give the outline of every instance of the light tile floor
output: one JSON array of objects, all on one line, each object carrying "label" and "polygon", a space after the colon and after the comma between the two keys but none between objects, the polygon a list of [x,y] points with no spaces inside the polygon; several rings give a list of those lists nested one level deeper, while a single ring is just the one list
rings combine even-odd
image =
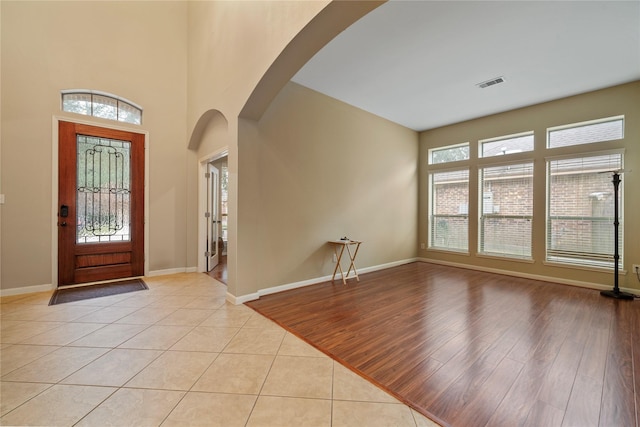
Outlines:
[{"label": "light tile floor", "polygon": [[243,305],[235,306],[225,301],[226,287],[205,274],[192,273],[146,278],[149,290],[48,307],[51,292],[3,297],[0,302],[0,425],[93,426],[259,426],[273,427],[296,426],[438,426],[432,422],[269,320]]}]

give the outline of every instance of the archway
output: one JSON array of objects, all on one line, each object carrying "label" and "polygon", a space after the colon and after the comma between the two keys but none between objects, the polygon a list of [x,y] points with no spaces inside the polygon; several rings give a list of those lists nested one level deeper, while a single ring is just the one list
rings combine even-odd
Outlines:
[{"label": "archway", "polygon": [[[239,141],[237,124],[244,120],[255,121],[260,119],[274,98],[301,67],[327,43],[360,18],[385,2],[383,1],[363,1],[353,2],[331,1],[292,38],[262,75],[244,104],[240,112],[228,122],[224,114],[217,110],[209,110],[202,114],[195,125],[188,144],[189,149],[197,153],[200,166],[209,154],[216,152],[207,140],[206,134],[211,132],[216,133],[224,128],[225,135],[219,137],[227,141],[229,169],[229,223],[228,282],[229,299],[236,303],[242,302],[249,290],[238,288],[238,284],[242,282],[242,272],[251,267],[242,265],[244,252],[239,246],[238,233],[244,227],[239,222],[238,209],[238,196],[241,184],[238,175],[243,166],[238,151]],[[201,252],[200,242],[197,253]]]},{"label": "archway", "polygon": [[387,1],[338,1],[334,0],[319,13],[299,32],[283,50],[263,76],[251,94],[240,113],[241,118],[256,120],[260,118],[271,102],[289,80],[326,44],[351,25],[364,16]]},{"label": "archway", "polygon": [[210,229],[212,221],[218,221],[218,218],[211,218],[212,210],[209,202],[210,184],[210,173],[209,169],[212,162],[224,159],[228,156],[228,122],[225,116],[218,109],[212,109],[207,111],[198,119],[188,143],[188,148],[196,154],[198,159],[198,200],[197,257],[197,271],[203,272],[208,270],[208,254],[210,250]]}]

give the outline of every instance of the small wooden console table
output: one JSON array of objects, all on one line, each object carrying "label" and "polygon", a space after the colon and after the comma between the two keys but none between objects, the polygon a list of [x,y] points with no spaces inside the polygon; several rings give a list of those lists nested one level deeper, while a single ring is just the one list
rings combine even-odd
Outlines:
[{"label": "small wooden console table", "polygon": [[[348,239],[342,239],[329,241],[329,242],[333,247],[336,258],[336,266],[333,273],[332,280],[334,282],[337,271],[339,270],[344,285],[346,284],[346,280],[350,278],[349,275],[353,270],[353,278],[354,276],[358,282],[359,279],[355,264],[355,259],[360,246],[362,242]],[[341,259],[346,247],[346,249],[350,262],[348,270],[345,274],[341,266]],[[355,247],[352,253],[351,249],[354,245]]]}]

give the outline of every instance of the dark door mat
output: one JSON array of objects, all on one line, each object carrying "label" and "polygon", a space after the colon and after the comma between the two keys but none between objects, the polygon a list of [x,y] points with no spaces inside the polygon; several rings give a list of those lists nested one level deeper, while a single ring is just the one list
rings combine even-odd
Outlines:
[{"label": "dark door mat", "polygon": [[142,279],[133,279],[79,287],[59,289],[55,291],[48,305],[54,305],[71,302],[119,294],[149,289],[146,284]]}]

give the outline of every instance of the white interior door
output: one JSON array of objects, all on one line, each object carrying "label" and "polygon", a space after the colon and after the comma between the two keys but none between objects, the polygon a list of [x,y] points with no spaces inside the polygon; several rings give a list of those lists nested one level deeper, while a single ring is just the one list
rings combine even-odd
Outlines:
[{"label": "white interior door", "polygon": [[207,179],[207,210],[205,214],[207,232],[205,256],[206,260],[206,268],[209,272],[219,264],[219,246],[218,248],[220,218],[219,211],[219,205],[220,171],[213,164],[209,163],[206,175]]}]

